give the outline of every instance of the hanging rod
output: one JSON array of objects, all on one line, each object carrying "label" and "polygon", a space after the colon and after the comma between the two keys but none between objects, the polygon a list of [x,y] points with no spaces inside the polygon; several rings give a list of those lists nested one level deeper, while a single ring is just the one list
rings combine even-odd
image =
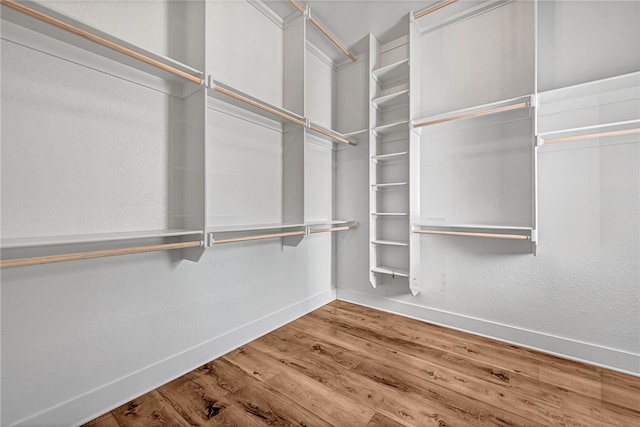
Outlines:
[{"label": "hanging rod", "polygon": [[348,144],[352,146],[356,146],[357,145],[353,142],[337,134],[330,131],[324,129],[311,123],[309,126],[309,128],[317,132],[329,137],[337,140],[344,143]]},{"label": "hanging rod", "polygon": [[6,268],[45,264],[68,261],[123,255],[158,251],[179,249],[204,246],[202,241],[193,241],[189,242],[171,243],[137,247],[88,252],[49,256],[0,261],[0,268]]},{"label": "hanging rod", "polygon": [[447,0],[434,6],[421,12],[415,13],[414,16],[415,19],[418,19],[424,16],[454,3],[458,1],[456,0]]},{"label": "hanging rod", "polygon": [[195,76],[142,54],[84,30],[55,18],[12,0],[0,0],[0,4],[32,17],[36,19],[71,33],[120,53],[138,60],[199,85],[203,82],[201,78]]},{"label": "hanging rod", "polygon": [[284,119],[292,122],[301,126],[306,126],[305,122],[273,108],[255,101],[244,96],[222,87],[217,85],[212,88],[216,91],[241,101],[260,109],[280,117]]},{"label": "hanging rod", "polygon": [[640,133],[640,128],[630,129],[604,132],[588,134],[554,138],[548,139],[542,139],[544,144],[564,142],[585,139],[589,139],[621,135],[624,135],[636,133]]},{"label": "hanging rod", "polygon": [[478,237],[499,238],[503,239],[522,240],[529,240],[529,236],[524,235],[508,234],[488,233],[464,232],[448,231],[426,230],[414,230],[414,233],[421,234],[449,235],[456,236]]},{"label": "hanging rod", "polygon": [[328,232],[334,232],[350,230],[358,228],[355,226],[343,226],[341,227],[335,227],[331,228],[319,229],[311,230],[310,233],[312,234]]},{"label": "hanging rod", "polygon": [[478,111],[461,114],[419,123],[414,123],[413,126],[414,128],[426,126],[473,117],[477,117],[499,113],[528,107],[531,105],[529,101],[521,103]]},{"label": "hanging rod", "polygon": [[303,235],[306,233],[303,231],[293,231],[291,232],[284,232],[278,233],[266,234],[247,236],[217,240],[213,240],[214,245],[218,244],[248,241],[267,239],[273,238],[295,236],[299,235]]},{"label": "hanging rod", "polygon": [[[335,45],[347,56],[355,63],[358,59],[354,56],[339,42],[319,23],[313,17],[309,16],[308,18],[310,22],[314,25]],[[301,14],[305,15],[305,10],[294,0],[288,0]]]}]

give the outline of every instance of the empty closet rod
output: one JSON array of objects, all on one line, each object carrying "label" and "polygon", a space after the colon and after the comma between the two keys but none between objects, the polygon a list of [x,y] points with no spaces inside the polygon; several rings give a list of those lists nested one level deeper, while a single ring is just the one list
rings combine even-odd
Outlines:
[{"label": "empty closet rod", "polygon": [[337,140],[344,143],[354,146],[357,145],[353,142],[348,140],[347,139],[327,130],[321,128],[313,124],[309,124],[309,128],[313,130],[329,137]]},{"label": "empty closet rod", "polygon": [[123,255],[148,252],[170,250],[204,246],[201,241],[194,241],[190,242],[171,243],[137,247],[78,253],[40,257],[29,258],[1,261],[0,268],[6,268],[45,264],[68,261]]},{"label": "empty closet rod", "polygon": [[319,229],[311,230],[310,233],[312,234],[328,232],[334,232],[350,230],[358,228],[355,226],[343,226],[341,227],[335,227],[331,228]]},{"label": "empty closet rod", "polygon": [[421,12],[415,13],[414,16],[415,19],[418,19],[426,15],[436,11],[449,5],[453,3],[457,2],[457,0],[447,0],[434,6]]},{"label": "empty closet rod", "polygon": [[[313,18],[314,17],[309,16],[309,21],[314,25],[334,44],[347,56],[355,63],[358,59],[354,56],[339,42],[319,23]],[[300,13],[304,14],[305,12],[304,8],[298,4],[295,0],[288,0]]]},{"label": "empty closet rod", "polygon": [[133,58],[197,84],[202,84],[202,79],[164,63],[113,42],[67,23],[12,0],[0,0],[1,4],[46,23],[76,35],[125,55]]},{"label": "empty closet rod", "polygon": [[278,233],[266,234],[247,236],[217,240],[213,240],[214,245],[218,244],[227,243],[240,242],[258,240],[274,238],[294,236],[300,235],[304,235],[306,233],[303,231],[295,231],[291,232],[284,232]]},{"label": "empty closet rod", "polygon": [[260,109],[280,117],[284,119],[292,122],[301,126],[305,126],[305,122],[273,108],[250,99],[246,97],[224,88],[217,86],[212,87],[214,90],[241,101]]},{"label": "empty closet rod", "polygon": [[562,137],[547,139],[543,139],[544,144],[572,141],[576,140],[589,139],[621,135],[624,135],[636,133],[640,133],[640,128],[631,129],[596,133],[582,135],[576,135],[572,136]]},{"label": "empty closet rod", "polygon": [[449,231],[427,230],[414,230],[414,233],[421,234],[448,235],[456,236],[479,237],[496,238],[518,240],[529,240],[529,236],[521,235],[507,234],[487,233],[465,232]]},{"label": "empty closet rod", "polygon": [[494,108],[473,112],[466,113],[433,120],[428,121],[419,123],[414,123],[413,126],[414,128],[426,126],[473,117],[477,117],[499,113],[523,108],[526,108],[530,106],[530,102],[526,102],[517,104]]}]

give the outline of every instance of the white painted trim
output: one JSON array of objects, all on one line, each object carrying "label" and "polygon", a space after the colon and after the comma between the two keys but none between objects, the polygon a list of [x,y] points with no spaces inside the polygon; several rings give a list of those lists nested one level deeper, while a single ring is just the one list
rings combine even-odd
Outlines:
[{"label": "white painted trim", "polygon": [[330,289],[284,308],[205,342],[145,368],[41,412],[11,425],[16,427],[63,426],[79,425],[90,420],[162,385],[212,360],[284,325],[336,299],[336,289]]},{"label": "white painted trim", "polygon": [[366,55],[364,54],[359,54],[354,56],[357,58],[355,62],[348,58],[336,64],[336,70],[339,72],[350,67],[360,63],[366,60]]},{"label": "white painted trim", "polygon": [[281,29],[284,29],[284,20],[262,1],[260,0],[245,0],[253,6],[264,15]]},{"label": "white painted trim", "polygon": [[556,336],[475,318],[454,313],[439,310],[405,302],[350,290],[337,289],[337,299],[400,315],[422,321],[527,348],[544,353],[613,370],[640,377],[640,355]]}]

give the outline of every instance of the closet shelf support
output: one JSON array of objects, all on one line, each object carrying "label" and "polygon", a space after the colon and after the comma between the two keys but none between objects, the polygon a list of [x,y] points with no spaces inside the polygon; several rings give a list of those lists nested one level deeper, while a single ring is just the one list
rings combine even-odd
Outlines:
[{"label": "closet shelf support", "polygon": [[358,59],[353,55],[334,37],[316,20],[307,13],[303,7],[298,4],[295,0],[289,0],[290,3],[302,14],[306,16],[311,23],[341,51],[355,63]]}]

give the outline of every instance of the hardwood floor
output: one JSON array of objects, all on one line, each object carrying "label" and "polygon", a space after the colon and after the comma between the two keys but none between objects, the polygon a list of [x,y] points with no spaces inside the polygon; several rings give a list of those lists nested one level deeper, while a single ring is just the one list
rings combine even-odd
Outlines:
[{"label": "hardwood floor", "polygon": [[335,301],[207,364],[86,424],[92,427],[180,426],[341,426],[350,427],[443,426],[640,426],[640,378],[554,357],[518,347],[339,301]]}]

